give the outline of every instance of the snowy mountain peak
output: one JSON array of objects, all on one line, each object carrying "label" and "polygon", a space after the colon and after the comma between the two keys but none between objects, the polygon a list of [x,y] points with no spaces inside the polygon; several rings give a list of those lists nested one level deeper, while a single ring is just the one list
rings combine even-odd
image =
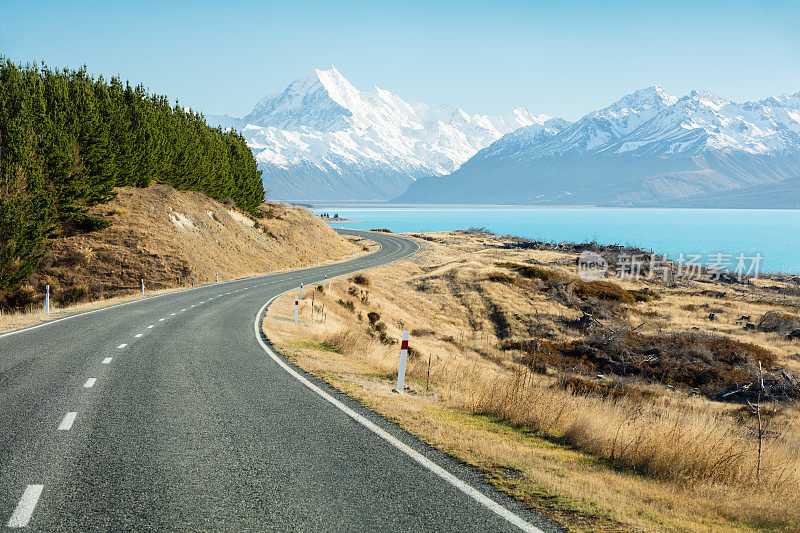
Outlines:
[{"label": "snowy mountain peak", "polygon": [[281,92],[268,95],[258,102],[250,114],[242,118],[245,123],[259,126],[286,129],[298,129],[307,128],[326,131],[335,131],[348,127],[347,118],[353,114],[335,98],[332,93],[339,95],[346,93],[352,86],[332,67],[327,70],[316,70],[293,81]]},{"label": "snowy mountain peak", "polygon": [[[282,91],[263,98],[248,115],[238,122],[227,120],[241,129],[256,157],[272,191],[286,199],[303,199],[308,192],[288,182],[302,175],[326,184],[323,190],[334,191],[343,199],[386,199],[401,192],[409,182],[421,177],[451,173],[476,153],[504,135],[521,127],[536,125],[540,127],[552,120],[548,115],[534,115],[521,107],[497,116],[468,113],[461,108],[446,106],[431,107],[419,102],[408,102],[387,90],[376,87],[368,91],[361,91],[351,84],[334,66],[316,70],[293,81]],[[344,192],[346,182],[359,191]],[[286,184],[278,184],[275,180],[285,180]]]},{"label": "snowy mountain peak", "polygon": [[653,85],[636,91],[621,98],[609,106],[594,113],[595,116],[611,116],[615,117],[622,116],[639,114],[653,110],[657,110],[673,105],[678,101],[677,97],[668,94],[661,86]]}]

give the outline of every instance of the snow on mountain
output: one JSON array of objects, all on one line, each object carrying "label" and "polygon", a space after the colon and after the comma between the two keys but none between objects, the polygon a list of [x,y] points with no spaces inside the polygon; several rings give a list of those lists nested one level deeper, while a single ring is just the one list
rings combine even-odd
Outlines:
[{"label": "snow on mountain", "polygon": [[385,200],[403,192],[409,183],[420,177],[449,174],[478,151],[510,132],[522,127],[559,129],[565,123],[545,115],[535,115],[519,108],[498,116],[472,115],[460,109],[444,106],[431,108],[422,103],[408,103],[390,92],[376,87],[370,91],[359,91],[334,68],[317,70],[292,82],[284,91],[266,96],[239,123],[229,118],[215,121],[225,126],[238,126],[254,153],[273,197],[296,200]]},{"label": "snow on mountain", "polygon": [[[703,91],[694,91],[680,98],[670,95],[658,85],[627,95],[607,107],[590,113],[572,124],[560,124],[552,130],[534,126],[524,127],[507,135],[479,152],[449,177],[411,185],[401,201],[456,201],[451,192],[456,187],[464,201],[484,200],[497,202],[522,201],[533,203],[598,203],[625,204],[655,202],[777,182],[800,177],[800,93],[740,104]],[[480,181],[489,175],[496,179],[489,192]],[[493,195],[493,200],[486,197],[487,191]]]}]

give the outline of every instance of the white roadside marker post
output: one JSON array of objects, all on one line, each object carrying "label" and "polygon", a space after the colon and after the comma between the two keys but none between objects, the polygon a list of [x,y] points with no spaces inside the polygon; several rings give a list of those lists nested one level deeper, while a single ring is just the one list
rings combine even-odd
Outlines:
[{"label": "white roadside marker post", "polygon": [[299,298],[295,298],[294,317],[294,322],[298,324],[299,308]]},{"label": "white roadside marker post", "polygon": [[301,281],[300,286],[300,291],[299,298],[302,298],[303,287],[303,283]]},{"label": "white roadside marker post", "polygon": [[399,363],[399,367],[396,392],[402,394],[404,389],[405,375],[409,341],[409,331],[402,331],[401,352]]},{"label": "white roadside marker post", "polygon": [[145,294],[144,280],[142,278],[141,281],[141,286],[142,296],[146,295]]},{"label": "white roadside marker post", "polygon": [[50,314],[50,287],[49,283],[46,287],[45,309],[46,314]]},{"label": "white roadside marker post", "polygon": [[325,275],[323,285],[323,290],[327,288],[326,287],[328,283],[328,277],[329,276]]},{"label": "white roadside marker post", "polygon": [[216,282],[219,283],[219,276],[218,272],[214,273],[216,274]]},{"label": "white roadside marker post", "polygon": [[269,274],[271,275],[272,270],[271,269],[271,265],[269,265]]}]

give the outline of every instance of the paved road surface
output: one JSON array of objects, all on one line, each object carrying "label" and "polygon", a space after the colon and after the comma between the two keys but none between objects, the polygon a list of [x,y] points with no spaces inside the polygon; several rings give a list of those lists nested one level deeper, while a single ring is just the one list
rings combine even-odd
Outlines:
[{"label": "paved road surface", "polygon": [[212,531],[368,531],[513,531],[520,525],[552,530],[551,526],[494,491],[469,469],[428,448],[394,426],[312,378],[306,379],[264,348],[253,327],[268,300],[303,283],[308,284],[408,256],[418,245],[393,235],[368,234],[383,247],[376,253],[353,261],[197,288],[141,300],[0,336],[0,526],[42,531]]}]

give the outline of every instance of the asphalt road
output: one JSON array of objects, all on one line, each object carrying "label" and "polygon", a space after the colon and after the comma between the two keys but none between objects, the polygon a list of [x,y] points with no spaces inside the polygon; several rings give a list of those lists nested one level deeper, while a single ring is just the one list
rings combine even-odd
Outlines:
[{"label": "asphalt road", "polygon": [[378,252],[348,262],[206,286],[128,303],[0,336],[0,526],[43,531],[317,531],[457,531],[554,530],[552,526],[495,491],[472,470],[425,446],[395,426],[284,362],[255,333],[268,301],[288,290],[319,281],[409,256],[418,245],[396,236],[370,233],[368,237],[382,244]]}]

